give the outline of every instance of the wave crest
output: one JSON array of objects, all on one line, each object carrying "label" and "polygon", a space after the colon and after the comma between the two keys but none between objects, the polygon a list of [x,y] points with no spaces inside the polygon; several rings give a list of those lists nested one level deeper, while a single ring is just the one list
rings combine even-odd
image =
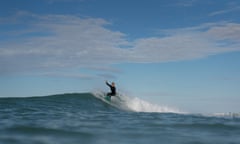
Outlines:
[{"label": "wave crest", "polygon": [[168,113],[181,113],[179,110],[165,106],[161,106],[156,104],[153,104],[147,101],[141,99],[137,97],[131,97],[124,95],[119,94],[116,96],[111,97],[111,102],[109,102],[104,99],[105,95],[105,93],[103,92],[93,92],[92,94],[96,97],[107,103],[108,103],[113,106],[123,110],[138,112],[151,112]]}]

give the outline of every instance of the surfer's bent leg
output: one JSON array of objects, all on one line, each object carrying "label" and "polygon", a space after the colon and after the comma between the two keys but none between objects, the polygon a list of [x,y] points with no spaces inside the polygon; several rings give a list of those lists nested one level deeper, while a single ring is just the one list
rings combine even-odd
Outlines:
[{"label": "surfer's bent leg", "polygon": [[107,96],[111,97],[112,95],[112,93],[107,93]]},{"label": "surfer's bent leg", "polygon": [[111,97],[116,95],[113,93],[106,93],[108,94],[106,95]]}]

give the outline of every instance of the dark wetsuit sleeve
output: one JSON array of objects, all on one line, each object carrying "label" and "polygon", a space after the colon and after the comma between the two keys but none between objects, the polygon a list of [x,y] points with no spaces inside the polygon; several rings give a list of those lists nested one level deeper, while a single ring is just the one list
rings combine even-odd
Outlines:
[{"label": "dark wetsuit sleeve", "polygon": [[111,88],[112,87],[107,81],[106,84],[107,85]]}]

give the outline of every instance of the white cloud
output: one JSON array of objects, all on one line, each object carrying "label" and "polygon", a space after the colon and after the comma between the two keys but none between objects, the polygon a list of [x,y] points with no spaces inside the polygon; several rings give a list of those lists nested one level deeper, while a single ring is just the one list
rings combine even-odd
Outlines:
[{"label": "white cloud", "polygon": [[217,25],[216,26],[209,28],[210,29],[206,32],[206,36],[210,36],[216,40],[229,40],[235,42],[240,43],[240,24],[232,23],[227,23],[223,24]]},{"label": "white cloud", "polygon": [[[21,24],[24,25],[23,19],[28,16],[28,20],[25,22],[28,28],[19,30],[21,31],[26,31],[23,38],[14,39],[2,42],[0,48],[0,73],[7,72],[14,72],[34,70],[41,70],[48,71],[49,69],[62,68],[72,68],[107,67],[112,64],[128,62],[137,63],[163,62],[185,60],[201,58],[214,54],[231,51],[240,51],[240,24],[236,23],[229,23],[225,22],[219,23],[210,23],[204,24],[194,27],[178,29],[172,29],[160,31],[167,35],[160,37],[149,37],[138,39],[131,41],[127,40],[124,33],[118,31],[114,31],[105,27],[111,23],[103,19],[97,18],[80,18],[76,16],[62,15],[52,15],[42,16],[26,13],[22,13],[20,17],[15,17],[15,22],[21,21]],[[6,20],[1,19],[1,24],[7,24]],[[22,37],[23,33],[18,33],[18,37]],[[33,37],[32,31],[35,32]],[[125,46],[129,48],[121,48]]]},{"label": "white cloud", "polygon": [[52,4],[62,2],[84,2],[86,0],[45,0],[48,4]]},{"label": "white cloud", "polygon": [[233,7],[232,7],[225,9],[217,11],[215,11],[209,14],[209,16],[213,16],[225,14],[232,12],[239,11],[240,10],[240,6],[235,6]]},{"label": "white cloud", "polygon": [[78,71],[78,73],[68,72],[42,72],[38,73],[35,73],[35,76],[44,76],[57,77],[61,77],[72,78],[76,79],[74,78],[83,79],[89,80],[91,79],[95,79],[96,77],[96,76],[88,74],[79,73]]},{"label": "white cloud", "polygon": [[180,6],[186,7],[190,7],[196,4],[197,0],[186,0],[184,1],[182,0],[178,2],[177,5]]},{"label": "white cloud", "polygon": [[200,58],[215,54],[222,53],[222,52],[239,51],[240,49],[240,24],[232,23],[228,23],[222,22],[224,23],[212,23],[204,24],[199,26],[187,28],[166,30],[162,31],[167,35],[164,37],[154,37],[139,39],[135,41],[135,45],[133,49],[133,53],[135,56],[135,62],[158,62],[173,61],[186,60]]}]

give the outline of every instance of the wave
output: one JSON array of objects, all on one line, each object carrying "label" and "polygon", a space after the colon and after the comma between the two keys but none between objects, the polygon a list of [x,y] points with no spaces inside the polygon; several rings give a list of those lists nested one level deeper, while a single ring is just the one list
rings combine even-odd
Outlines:
[{"label": "wave", "polygon": [[47,111],[55,110],[60,111],[64,110],[71,111],[86,111],[90,112],[95,111],[103,111],[120,110],[134,112],[147,112],[170,113],[181,113],[177,110],[166,106],[161,106],[148,102],[136,97],[130,97],[125,95],[121,95],[113,96],[110,101],[106,101],[104,92],[94,92],[90,93],[72,93],[60,94],[45,96],[24,97],[10,98],[0,98],[0,104],[1,102],[0,108],[10,107],[17,108],[23,112],[27,110],[32,111],[38,111],[38,109],[44,109]]},{"label": "wave", "polygon": [[21,97],[9,98],[0,98],[0,102],[4,100],[6,104],[12,101],[23,101],[25,106],[25,102],[29,102],[29,108],[33,108],[34,103],[35,104],[46,108],[57,108],[62,107],[67,108],[72,107],[77,108],[81,108],[81,110],[99,110],[103,109],[106,110],[106,105],[110,106],[110,109],[115,109],[133,112],[147,112],[168,113],[182,113],[177,109],[166,106],[162,106],[148,102],[137,97],[132,97],[125,95],[121,94],[112,97],[110,102],[105,100],[105,93],[101,91],[94,91],[96,92],[84,93],[72,93],[58,94],[46,96]]},{"label": "wave", "polygon": [[202,113],[197,114],[184,112],[172,107],[161,105],[154,104],[144,100],[137,97],[133,97],[122,94],[112,97],[110,102],[105,99],[105,93],[101,91],[94,91],[96,92],[84,93],[73,93],[59,94],[47,96],[22,97],[12,98],[0,98],[0,109],[9,108],[7,107],[15,108],[19,110],[19,112],[32,111],[46,110],[47,111],[56,110],[60,112],[62,110],[91,112],[100,111],[105,111],[120,110],[132,112],[137,112],[158,113],[173,113],[191,115],[197,115],[209,117],[215,117],[236,118],[240,118],[240,113],[220,113],[200,114]]}]

